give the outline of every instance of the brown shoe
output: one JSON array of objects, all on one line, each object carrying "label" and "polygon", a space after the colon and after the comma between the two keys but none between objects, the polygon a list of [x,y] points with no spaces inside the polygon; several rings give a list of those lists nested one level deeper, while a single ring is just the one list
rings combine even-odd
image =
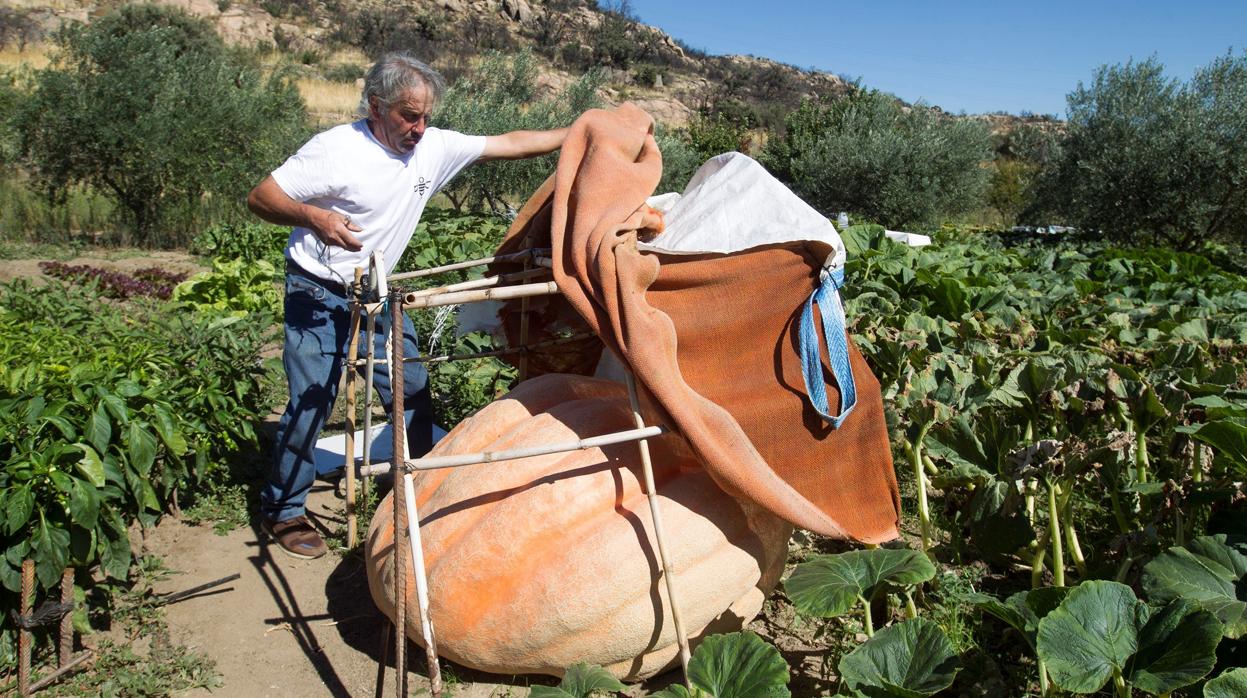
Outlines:
[{"label": "brown shoe", "polygon": [[310,523],[306,516],[300,516],[276,523],[263,518],[262,528],[273,540],[281,551],[293,557],[303,559],[314,559],[322,556],[329,550],[320,535]]}]

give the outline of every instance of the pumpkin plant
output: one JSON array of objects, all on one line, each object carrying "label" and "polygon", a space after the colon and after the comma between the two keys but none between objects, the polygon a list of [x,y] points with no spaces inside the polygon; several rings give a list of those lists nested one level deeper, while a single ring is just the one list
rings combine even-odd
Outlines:
[{"label": "pumpkin plant", "polygon": [[735,633],[708,636],[698,646],[690,658],[687,677],[690,687],[675,684],[652,695],[652,698],[789,698],[789,667],[777,649],[752,632],[743,631]]},{"label": "pumpkin plant", "polygon": [[905,594],[910,615],[915,617],[917,612],[908,588],[932,579],[936,570],[929,558],[916,550],[876,548],[828,555],[821,555],[797,565],[784,586],[796,609],[805,615],[827,618],[844,615],[860,604],[863,615],[863,626],[867,635],[874,635],[874,624],[871,616],[870,601],[877,593],[889,588],[899,588]]},{"label": "pumpkin plant", "polygon": [[936,623],[920,618],[913,618],[883,629],[841,659],[838,666],[844,684],[854,696],[909,698],[934,695],[951,686],[960,667],[958,658],[948,638]]},{"label": "pumpkin plant", "polygon": [[1039,621],[1035,647],[1054,683],[1062,689],[1077,693],[1095,693],[1111,680],[1118,698],[1129,698],[1133,689],[1152,694],[1165,694],[1194,683],[1211,671],[1216,661],[1215,651],[1222,634],[1221,624],[1211,613],[1190,602],[1179,599],[1155,611],[1136,598],[1130,587],[1116,582],[1095,580],[1082,583],[1068,594],[1059,606]]}]

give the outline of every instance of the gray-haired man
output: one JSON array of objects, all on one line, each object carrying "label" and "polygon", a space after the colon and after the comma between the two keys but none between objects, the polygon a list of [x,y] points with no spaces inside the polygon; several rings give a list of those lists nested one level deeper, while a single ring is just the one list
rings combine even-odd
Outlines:
[{"label": "gray-haired man", "polygon": [[[374,251],[381,250],[391,272],[411,237],[428,200],[463,168],[481,160],[526,158],[551,152],[561,146],[568,130],[519,131],[493,136],[470,136],[426,125],[443,92],[443,80],[436,71],[403,51],[384,56],[368,72],[359,109],[366,118],[319,133],[249,193],[248,206],[259,217],[276,224],[293,226],[286,251],[285,342],[283,361],[291,397],[278,427],[273,464],[261,496],[263,526],[282,550],[301,559],[318,557],[326,551],[324,542],[305,517],[305,500],[317,473],[312,448],[333,406],[349,336],[346,288],[356,267],[364,267]],[[413,363],[404,367],[404,406],[408,408],[408,440],[412,455],[425,453],[431,445],[431,405],[424,366]],[[388,368],[379,365],[375,381],[384,404],[391,404]],[[364,351],[381,351],[390,318],[379,317],[375,347],[360,347]],[[404,355],[417,355],[415,328],[406,319]]]}]

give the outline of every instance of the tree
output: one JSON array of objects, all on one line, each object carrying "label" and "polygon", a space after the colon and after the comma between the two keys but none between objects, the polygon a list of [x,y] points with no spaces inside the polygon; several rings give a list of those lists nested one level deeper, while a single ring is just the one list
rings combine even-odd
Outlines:
[{"label": "tree", "polygon": [[[584,111],[600,104],[595,91],[602,80],[596,72],[587,73],[558,95],[541,99],[538,95],[536,84],[536,68],[531,50],[508,56],[490,52],[472,73],[460,79],[448,90],[432,121],[432,125],[468,133],[494,135],[516,130],[540,130],[567,126]],[[516,208],[552,173],[557,162],[555,154],[538,158],[484,163],[464,170],[445,191],[457,210],[487,208],[496,213],[504,213],[509,208]]]},{"label": "tree", "polygon": [[195,212],[206,195],[241,200],[247,189],[305,137],[305,110],[294,84],[278,72],[264,79],[259,69],[226,48],[207,22],[166,6],[128,4],[104,16],[89,26],[73,25],[56,36],[61,52],[52,65],[35,76],[33,93],[19,108],[16,117],[22,155],[44,190],[52,197],[64,196],[71,184],[84,183],[115,196],[134,232],[133,242],[143,245],[184,243],[183,236],[157,236],[157,228],[178,213]]},{"label": "tree", "polygon": [[760,160],[815,208],[828,215],[845,209],[891,226],[928,226],[942,217],[980,207],[988,170],[981,165],[992,157],[987,129],[977,122],[951,118],[919,105],[905,106],[892,97],[876,91],[859,91],[849,97],[829,102],[806,100],[785,119],[785,134],[770,141]]},{"label": "tree", "polygon": [[995,159],[986,196],[987,204],[995,209],[1006,224],[1016,223],[1020,214],[1033,204],[1036,193],[1036,183],[1041,173],[1053,165],[1060,156],[1059,138],[1052,130],[1029,124],[1023,124],[1010,131],[994,136]]},{"label": "tree", "polygon": [[1046,214],[1121,242],[1139,234],[1186,249],[1208,238],[1243,238],[1247,232],[1247,198],[1241,194],[1247,183],[1247,53],[1236,57],[1228,53],[1198,70],[1187,84],[1165,76],[1163,65],[1153,58],[1142,62],[1100,67],[1090,85],[1081,84],[1067,96],[1069,123],[1061,157],[1040,182],[1037,203],[1030,212],[1031,219]]}]

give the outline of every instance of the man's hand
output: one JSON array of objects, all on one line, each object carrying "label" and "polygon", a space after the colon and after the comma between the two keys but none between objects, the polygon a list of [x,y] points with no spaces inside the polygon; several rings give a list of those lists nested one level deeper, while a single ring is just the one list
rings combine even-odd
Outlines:
[{"label": "man's hand", "polygon": [[321,242],[327,245],[340,247],[353,251],[359,251],[362,247],[362,243],[352,234],[363,229],[352,222],[348,216],[328,210],[312,207],[308,207],[315,211],[311,216],[311,225],[307,226]]},{"label": "man's hand", "polygon": [[324,244],[356,251],[362,250],[362,244],[353,234],[363,229],[355,224],[346,215],[295,201],[284,192],[270,175],[250,192],[247,202],[250,210],[265,221],[275,224],[307,228]]}]

